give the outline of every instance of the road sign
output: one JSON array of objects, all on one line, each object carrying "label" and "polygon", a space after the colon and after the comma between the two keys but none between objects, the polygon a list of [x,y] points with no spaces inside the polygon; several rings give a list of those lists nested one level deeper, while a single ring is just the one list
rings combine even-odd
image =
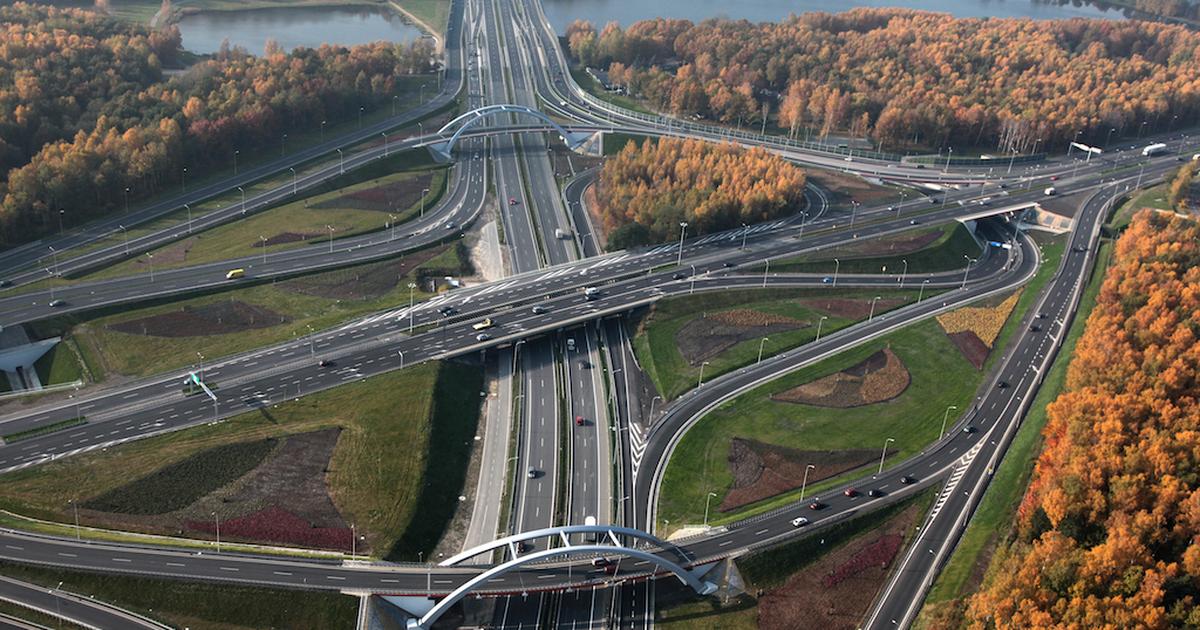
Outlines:
[{"label": "road sign", "polygon": [[201,388],[212,401],[217,402],[217,397],[198,376],[195,372],[189,372],[190,380]]}]

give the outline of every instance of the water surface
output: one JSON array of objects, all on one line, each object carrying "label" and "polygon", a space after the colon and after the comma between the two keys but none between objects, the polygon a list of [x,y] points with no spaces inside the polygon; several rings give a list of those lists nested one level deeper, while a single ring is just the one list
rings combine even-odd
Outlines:
[{"label": "water surface", "polygon": [[268,38],[276,40],[285,51],[298,47],[317,47],[324,43],[348,46],[382,40],[397,42],[408,42],[422,36],[422,32],[395,13],[367,7],[294,7],[231,11],[202,12],[185,16],[178,22],[184,48],[200,54],[216,52],[226,38],[231,45],[243,47],[252,54],[261,54]]},{"label": "water surface", "polygon": [[577,18],[588,20],[599,26],[614,20],[626,26],[635,21],[658,17],[680,18],[695,21],[716,17],[747,19],[754,22],[779,21],[791,14],[817,11],[836,12],[858,7],[901,7],[949,13],[958,17],[1027,17],[1037,19],[1059,19],[1076,17],[1125,19],[1120,10],[1104,10],[1088,4],[1046,4],[1029,0],[844,0],[837,2],[823,0],[658,0],[542,0],[546,15],[558,32],[564,32],[568,24]]}]

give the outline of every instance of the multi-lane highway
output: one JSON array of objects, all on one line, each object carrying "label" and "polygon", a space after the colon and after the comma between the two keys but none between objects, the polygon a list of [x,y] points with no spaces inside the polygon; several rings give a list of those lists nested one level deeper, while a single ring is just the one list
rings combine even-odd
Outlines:
[{"label": "multi-lane highway", "polygon": [[[661,410],[651,425],[629,374],[636,369],[622,325],[604,320],[602,336],[592,322],[677,294],[743,287],[824,286],[818,276],[747,276],[737,270],[766,260],[907,230],[910,226],[1021,209],[1043,197],[1031,177],[1062,177],[1055,185],[1064,193],[1095,190],[1116,172],[1127,186],[1135,163],[1145,165],[1138,178],[1149,182],[1175,165],[1171,156],[1145,160],[1132,151],[1114,153],[1072,174],[1074,163],[1021,172],[1001,187],[1005,174],[930,169],[806,147],[657,117],[634,116],[593,100],[572,83],[536,1],[454,3],[451,34],[448,40],[447,84],[468,86],[467,106],[509,101],[593,121],[616,121],[654,133],[768,144],[796,161],[868,173],[890,180],[979,185],[943,192],[934,205],[923,199],[814,220],[783,220],[747,229],[748,247],[740,249],[741,231],[692,239],[680,244],[600,255],[578,200],[583,182],[567,188],[565,207],[540,133],[464,142],[445,203],[394,238],[388,232],[335,241],[331,250],[314,247],[269,256],[159,272],[152,283],[146,276],[84,283],[55,290],[66,306],[50,310],[48,291],[0,298],[0,324],[21,323],[55,314],[222,285],[227,268],[243,267],[260,279],[370,260],[452,237],[479,214],[487,199],[487,155],[514,276],[438,297],[415,307],[377,314],[301,340],[229,357],[205,368],[204,380],[219,385],[216,401],[180,393],[180,371],[86,395],[77,404],[46,403],[0,419],[6,433],[36,427],[85,413],[88,424],[0,447],[0,472],[216,419],[420,362],[500,347],[516,350],[520,378],[515,528],[522,531],[594,516],[654,530],[657,485],[677,440],[709,409],[751,387],[922,318],[1014,287],[1034,273],[1037,256],[1024,236],[1011,261],[994,254],[959,288],[961,273],[929,275],[930,286],[948,289],[944,295],[865,322],[714,380]],[[973,434],[954,431],[909,461],[891,463],[884,473],[854,482],[887,493],[881,498],[835,496],[819,514],[793,505],[682,543],[687,564],[702,563],[802,535],[790,522],[799,513],[813,521],[808,532],[950,479],[931,521],[911,553],[871,615],[871,625],[906,623],[928,581],[953,544],[955,528],[963,524],[1033,393],[1038,379],[1069,322],[1089,258],[1086,249],[1069,253],[1037,309],[1055,320],[1043,333],[1022,328],[993,379],[1013,387],[988,387],[965,421],[981,429]],[[478,572],[479,568],[345,567],[329,563],[138,548],[7,533],[0,535],[0,558],[101,570],[298,587],[397,592],[447,591]],[[495,593],[540,592],[605,576],[545,563],[496,579],[487,589]],[[557,625],[591,626],[608,615],[610,592],[584,589],[559,599]],[[643,582],[622,589],[614,621],[623,628],[650,623],[654,590]],[[515,598],[502,605],[497,620],[506,625],[538,623],[547,600]],[[1092,239],[1114,186],[1090,200],[1076,218],[1076,239]],[[379,146],[297,179],[297,189],[380,156]],[[247,200],[249,213],[295,193],[288,185]],[[843,287],[892,284],[892,277],[844,279]],[[151,248],[179,236],[160,232],[132,249]],[[237,178],[195,193],[206,197],[239,186]],[[29,248],[12,253],[13,267],[37,258]],[[483,339],[473,325],[487,316],[496,322]],[[630,562],[627,579],[651,570],[645,562]],[[57,271],[91,268],[83,255]],[[45,276],[42,271],[14,275],[22,283]],[[119,245],[102,250],[115,259],[125,255]],[[586,286],[600,289],[594,300],[580,293]],[[600,366],[608,366],[612,384],[600,379]],[[906,473],[917,483],[900,484]]]}]

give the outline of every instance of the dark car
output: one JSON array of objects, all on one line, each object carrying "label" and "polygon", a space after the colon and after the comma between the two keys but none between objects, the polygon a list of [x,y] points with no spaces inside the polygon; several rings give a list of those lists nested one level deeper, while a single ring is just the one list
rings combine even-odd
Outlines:
[{"label": "dark car", "polygon": [[1040,326],[1035,324],[1029,327],[1029,331],[1034,333],[1042,331],[1041,330]]},{"label": "dark car", "polygon": [[437,309],[438,313],[443,316],[449,316],[455,313],[457,310],[450,306],[444,306]]},{"label": "dark car", "polygon": [[912,484],[916,482],[915,478],[909,475],[903,475],[900,480],[902,484],[908,485]]},{"label": "dark car", "polygon": [[910,225],[916,225],[919,223],[917,219],[910,219],[909,222]]},{"label": "dark car", "polygon": [[679,280],[685,278],[686,276],[687,275],[682,272],[677,272],[672,275],[673,280]]},{"label": "dark car", "polygon": [[818,499],[813,499],[809,505],[809,509],[814,510],[820,510],[824,508],[825,504]]},{"label": "dark car", "polygon": [[0,288],[3,288],[10,287],[12,284],[11,280],[5,279],[0,279]]},{"label": "dark car", "polygon": [[868,491],[868,497],[876,498],[880,497],[884,495],[883,491],[879,489],[872,489]]},{"label": "dark car", "polygon": [[734,263],[726,261],[721,265],[725,268],[730,268],[734,267]]},{"label": "dark car", "polygon": [[963,433],[966,434],[972,434],[976,432],[977,431],[976,427],[968,425],[963,428]]},{"label": "dark car", "polygon": [[1004,389],[1008,388],[1009,384],[1005,381],[999,381],[996,386],[999,389]]},{"label": "dark car", "polygon": [[327,359],[321,359],[318,363],[318,367],[332,367],[336,364],[334,361]]}]

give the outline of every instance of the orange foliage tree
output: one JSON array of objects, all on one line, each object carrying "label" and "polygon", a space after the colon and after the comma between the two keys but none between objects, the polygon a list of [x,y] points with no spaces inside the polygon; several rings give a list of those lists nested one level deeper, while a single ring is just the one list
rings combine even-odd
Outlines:
[{"label": "orange foliage tree", "polygon": [[798,210],[803,198],[805,175],[801,169],[760,148],[744,150],[731,144],[718,145],[701,141],[664,138],[656,142],[646,141],[640,146],[632,142],[604,165],[597,184],[597,210],[610,234],[610,247],[622,247],[665,240],[679,234],[679,221],[689,222],[688,233],[697,235],[770,219]]},{"label": "orange foliage tree", "polygon": [[969,600],[966,614],[971,627],[1154,628],[1200,626],[1200,400],[1200,225],[1180,218],[1144,211],[1137,216],[1117,245],[1115,257],[1069,368],[1065,390],[1048,408],[1044,450],[1037,461],[1033,479],[1019,509],[1017,541],[997,555],[984,588]]}]

